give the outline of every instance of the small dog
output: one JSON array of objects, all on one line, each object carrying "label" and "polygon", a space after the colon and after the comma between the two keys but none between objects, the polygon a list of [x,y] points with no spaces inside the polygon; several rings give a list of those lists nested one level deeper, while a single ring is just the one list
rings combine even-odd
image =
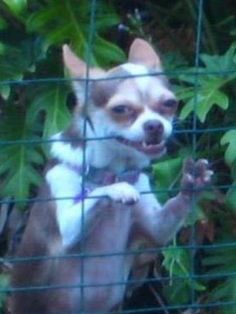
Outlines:
[{"label": "small dog", "polygon": [[[120,305],[126,293],[129,278],[136,282],[145,277],[148,266],[155,257],[151,253],[131,254],[133,250],[156,247],[167,243],[181,226],[191,206],[191,199],[195,189],[201,189],[209,182],[212,174],[206,160],[188,161],[183,168],[183,174],[180,193],[162,207],[152,193],[143,193],[151,190],[148,176],[142,170],[154,159],[163,156],[166,152],[166,141],[172,131],[172,121],[177,108],[177,101],[164,75],[154,76],[154,72],[162,72],[161,60],[149,43],[141,39],[135,39],[130,48],[128,62],[108,71],[95,68],[87,69],[86,64],[75,55],[66,44],[63,48],[64,63],[73,78],[81,78],[73,83],[77,101],[73,120],[69,128],[55,136],[51,149],[52,158],[46,170],[45,183],[41,189],[40,197],[56,199],[48,202],[38,202],[33,206],[29,219],[17,256],[34,258],[31,260],[19,261],[13,265],[12,283],[13,291],[11,305],[12,314],[110,313]],[[86,83],[87,75],[91,80]]]}]

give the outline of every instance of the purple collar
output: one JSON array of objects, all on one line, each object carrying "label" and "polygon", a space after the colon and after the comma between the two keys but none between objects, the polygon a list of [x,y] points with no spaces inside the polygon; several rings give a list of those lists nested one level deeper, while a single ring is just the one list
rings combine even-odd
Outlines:
[{"label": "purple collar", "polygon": [[[87,169],[86,170],[84,176],[84,181],[88,183],[102,186],[112,184],[118,182],[124,181],[131,184],[135,184],[136,183],[138,179],[140,174],[140,170],[136,169],[132,169],[124,171],[118,174],[117,174],[113,171],[106,168],[101,169],[90,166],[85,168]],[[66,166],[70,169],[77,173],[81,176],[83,175],[83,168],[82,166],[74,165],[70,163],[66,163]]]},{"label": "purple collar", "polygon": [[[136,183],[138,179],[140,174],[140,170],[134,169],[127,170],[121,173],[117,174],[112,171],[108,169],[99,169],[91,166],[87,168],[83,177],[84,181],[84,191],[75,196],[74,201],[76,203],[83,201],[94,188],[101,186],[110,185],[119,182],[126,182],[132,185]],[[68,163],[65,165],[70,169],[82,176],[83,172],[83,167],[82,167]]]}]

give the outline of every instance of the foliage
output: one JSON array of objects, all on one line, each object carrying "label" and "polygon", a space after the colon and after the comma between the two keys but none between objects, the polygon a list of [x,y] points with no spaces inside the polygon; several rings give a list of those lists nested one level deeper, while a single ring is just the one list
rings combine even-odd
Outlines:
[{"label": "foliage", "polygon": [[169,285],[166,285],[164,288],[165,293],[169,301],[174,304],[183,304],[188,302],[191,297],[192,289],[199,291],[203,291],[207,288],[199,282],[191,278],[192,268],[191,256],[191,252],[180,247],[175,246],[170,246],[166,249],[163,250],[163,267],[169,271],[170,281]]},{"label": "foliage", "polygon": [[[5,274],[0,274],[0,289],[2,289],[4,291],[5,288],[6,290],[9,285],[9,276]],[[0,293],[0,309],[5,305],[6,293]]]},{"label": "foliage", "polygon": [[[230,248],[231,247],[215,250],[211,250],[208,255],[204,260],[204,265],[211,269],[207,273],[210,275],[216,276],[216,279],[219,274],[223,276],[225,275],[224,281],[220,284],[216,284],[211,293],[208,300],[217,302],[222,301],[226,301],[231,302],[229,301],[235,300],[236,290],[236,281],[234,276],[227,276],[228,273],[234,273],[235,271],[236,251],[234,247]],[[231,314],[235,313],[235,306],[228,306],[222,308],[221,313],[224,314]]]},{"label": "foliage", "polygon": [[[0,82],[0,88],[1,102],[4,107],[4,115],[0,122],[1,126],[0,141],[6,141],[27,140],[36,141],[42,137],[46,139],[66,126],[70,118],[70,114],[67,106],[69,90],[68,86],[62,82],[55,84],[47,82],[41,84],[37,82],[30,84],[30,82],[39,79],[58,77],[58,79],[63,78],[63,70],[60,50],[63,43],[68,42],[80,56],[86,58],[88,53],[89,22],[90,2],[84,0],[75,5],[75,1],[69,0],[28,1],[24,0],[13,1],[5,0],[0,6],[2,12],[1,16],[1,23],[2,35],[0,39]],[[1,150],[0,157],[1,164],[0,171],[2,178],[1,195],[14,196],[18,199],[28,199],[33,187],[39,185],[40,179],[41,165],[44,159],[44,149],[35,145],[25,145],[25,143],[19,143],[15,145],[4,145]],[[104,65],[104,59],[106,64],[122,62],[124,55],[122,50],[102,36],[107,30],[120,21],[114,11],[112,6],[102,3],[97,9],[97,18],[93,36],[93,49],[89,57],[91,63]],[[28,79],[29,83],[21,84]],[[15,80],[19,82],[13,84]]]},{"label": "foliage", "polygon": [[[173,188],[177,188],[176,185],[178,185],[181,174],[181,169],[183,161],[183,156],[166,161],[167,160],[161,161],[153,165],[153,172],[155,180],[155,186],[158,191],[162,191],[162,194],[161,192],[157,194],[158,199],[164,203],[169,197],[171,192]],[[175,174],[175,177],[173,177],[173,174]]]},{"label": "foliage", "polygon": [[[178,236],[175,243],[163,251],[162,272],[171,276],[170,282],[163,282],[163,297],[171,305],[186,304],[191,301],[191,294],[193,289],[197,302],[236,301],[236,276],[230,276],[230,272],[235,272],[235,248],[194,249],[192,252],[184,246],[197,244],[222,245],[235,241],[236,189],[236,135],[235,126],[236,108],[235,104],[236,52],[234,7],[230,0],[222,1],[209,0],[205,2],[203,17],[203,32],[199,62],[199,67],[195,68],[195,41],[197,10],[196,1],[182,0],[175,1],[167,0],[140,2],[134,13],[132,0],[123,3],[101,0],[96,9],[96,24],[92,28],[93,34],[90,39],[90,20],[91,1],[81,0],[2,0],[0,4],[0,106],[1,113],[0,128],[0,140],[1,144],[0,157],[1,196],[13,196],[20,201],[19,206],[26,208],[25,200],[34,195],[35,188],[39,185],[46,153],[46,146],[37,142],[48,138],[66,126],[70,118],[70,88],[63,81],[64,74],[61,58],[61,45],[68,42],[75,52],[92,63],[108,67],[124,60],[124,54],[113,38],[113,27],[122,21],[124,30],[128,31],[128,36],[140,36],[152,41],[163,54],[165,68],[171,72],[176,71],[177,75],[172,75],[175,91],[180,101],[180,119],[175,126],[178,131],[171,142],[169,155],[153,165],[154,183],[159,199],[163,202],[178,190],[183,160],[190,155],[196,158],[206,158],[210,160],[215,173],[213,189],[209,189],[194,208],[185,228]],[[235,313],[235,306],[216,309],[215,313]],[[190,278],[193,273],[210,275],[212,279],[202,278]],[[5,276],[0,274],[0,288],[6,286]],[[88,46],[92,38],[92,51],[88,54]],[[219,272],[225,276],[214,278]],[[203,313],[212,313],[210,308]],[[194,233],[196,242],[192,242]]]},{"label": "foliage", "polygon": [[[80,1],[79,5],[75,5],[74,0],[64,0],[60,1],[54,0],[47,1],[46,11],[44,6],[39,6],[38,10],[32,13],[27,20],[26,27],[31,32],[37,32],[43,36],[44,40],[44,48],[47,49],[50,45],[62,44],[69,40],[74,50],[87,61],[88,55],[89,22],[88,17],[89,19],[91,8],[91,3],[85,0]],[[123,52],[115,45],[101,37],[100,34],[110,27],[117,24],[119,20],[112,10],[112,7],[102,2],[96,9],[96,25],[90,28],[94,28],[93,49],[89,58],[90,63],[104,65],[104,60],[106,60],[106,66],[110,62],[119,61],[123,61]]]},{"label": "foliage", "polygon": [[[200,58],[205,66],[197,68],[197,75],[189,75],[188,72],[194,73],[194,68],[188,69],[187,73],[180,76],[180,80],[189,84],[185,88],[181,88],[178,94],[180,100],[184,100],[185,104],[180,114],[180,118],[185,119],[188,117],[191,112],[195,111],[195,113],[201,122],[205,122],[208,114],[213,108],[216,105],[225,110],[229,107],[229,96],[222,90],[225,85],[236,78],[236,73],[232,71],[236,70],[236,61],[235,57],[236,46],[234,43],[223,56],[216,56],[218,55],[211,56],[204,54],[200,55]],[[219,77],[213,74],[217,71],[222,73]]]},{"label": "foliage", "polygon": [[[200,57],[206,67],[203,67],[198,68],[197,76],[190,75],[186,74],[181,76],[180,79],[185,82],[191,85],[181,89],[179,93],[179,99],[184,101],[185,105],[180,114],[180,118],[185,119],[188,117],[191,112],[195,111],[195,113],[201,122],[205,122],[208,113],[212,110],[215,105],[225,110],[229,107],[229,98],[226,93],[221,90],[228,83],[236,77],[235,73],[231,74],[232,69],[235,69],[236,64],[233,60],[235,53],[235,47],[233,46],[222,56],[210,56],[206,54],[202,54]],[[214,75],[216,70],[226,74],[219,76]],[[187,71],[194,72],[194,68]],[[227,72],[231,73],[229,76]]]}]

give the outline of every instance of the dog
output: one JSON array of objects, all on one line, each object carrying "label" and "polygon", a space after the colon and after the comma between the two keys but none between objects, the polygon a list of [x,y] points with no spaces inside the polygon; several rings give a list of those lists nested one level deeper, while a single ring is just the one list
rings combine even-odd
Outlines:
[{"label": "dog", "polygon": [[97,68],[90,68],[72,52],[68,45],[63,45],[63,57],[65,66],[73,79],[73,86],[77,101],[71,125],[65,130],[54,136],[51,148],[51,158],[45,172],[45,181],[39,193],[40,198],[51,199],[47,202],[36,202],[31,211],[27,226],[17,253],[18,260],[13,264],[11,308],[12,314],[111,313],[121,304],[129,287],[129,280],[139,283],[146,275],[148,267],[155,258],[155,254],[147,252],[131,254],[132,252],[164,245],[172,238],[182,225],[191,207],[191,197],[210,182],[212,173],[206,160],[202,159],[195,161],[189,160],[184,164],[180,192],[162,206],[151,192],[149,178],[143,169],[150,165],[151,161],[166,154],[166,142],[172,131],[172,124],[178,105],[176,98],[164,74],[159,56],[147,41],[137,38],[131,44],[127,63],[115,67],[107,71]]}]

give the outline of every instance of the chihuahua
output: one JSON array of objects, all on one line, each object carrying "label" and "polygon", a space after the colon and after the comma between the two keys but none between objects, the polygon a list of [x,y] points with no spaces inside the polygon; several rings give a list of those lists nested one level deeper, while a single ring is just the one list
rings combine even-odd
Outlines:
[{"label": "chihuahua", "polygon": [[118,308],[124,298],[131,283],[140,283],[146,275],[148,267],[155,258],[155,254],[151,254],[150,249],[166,244],[180,228],[191,207],[191,197],[209,183],[212,173],[208,168],[208,162],[203,159],[196,161],[189,160],[184,164],[180,192],[162,206],[151,191],[149,179],[143,169],[147,167],[153,159],[161,158],[166,152],[166,142],[172,131],[172,123],[177,107],[177,101],[163,72],[160,58],[148,42],[138,38],[131,44],[127,63],[106,71],[98,68],[90,68],[65,45],[63,49],[64,64],[73,79],[73,85],[77,103],[71,124],[67,129],[54,136],[51,148],[51,157],[45,175],[45,182],[40,190],[39,197],[49,199],[49,202],[36,202],[32,209],[17,255],[18,260],[13,264],[11,310],[13,314],[42,314],[109,313]]}]

